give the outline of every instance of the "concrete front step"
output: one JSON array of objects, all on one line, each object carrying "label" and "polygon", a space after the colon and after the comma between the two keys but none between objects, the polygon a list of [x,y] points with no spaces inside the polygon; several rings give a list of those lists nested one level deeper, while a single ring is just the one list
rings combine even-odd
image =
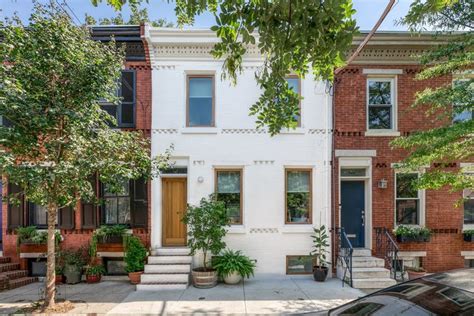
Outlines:
[{"label": "concrete front step", "polygon": [[355,288],[362,289],[380,289],[392,286],[398,283],[393,279],[387,278],[369,278],[363,279],[353,278],[353,282],[352,286]]},{"label": "concrete front step", "polygon": [[0,264],[0,272],[3,272],[16,270],[20,269],[20,265],[17,263],[2,263],[4,264]]},{"label": "concrete front step", "polygon": [[0,273],[0,278],[6,277],[7,279],[11,280],[20,278],[29,276],[28,275],[28,271],[26,270],[15,270],[11,271],[8,271]]},{"label": "concrete front step", "polygon": [[188,283],[141,283],[136,286],[136,290],[139,291],[151,291],[170,290],[184,290],[188,287]]},{"label": "concrete front step", "polygon": [[172,274],[179,273],[187,273],[189,274],[191,270],[191,265],[189,264],[149,264],[145,265],[144,270],[145,274],[159,274],[168,273]]},{"label": "concrete front step", "polygon": [[353,268],[352,271],[353,279],[364,279],[383,278],[390,278],[390,271],[387,269],[380,267],[366,267],[362,268],[356,267],[358,268]]},{"label": "concrete front step", "polygon": [[352,257],[352,267],[354,268],[358,268],[379,267],[384,267],[385,263],[383,259],[378,258],[374,257]]},{"label": "concrete front step", "polygon": [[0,264],[6,263],[10,263],[11,262],[11,258],[9,257],[0,257]]},{"label": "concrete front step", "polygon": [[187,284],[189,280],[189,274],[148,274],[146,273],[141,275],[141,282],[142,284],[151,283],[185,283]]},{"label": "concrete front step", "polygon": [[22,277],[20,278],[9,280],[9,289],[12,289],[27,285],[38,281],[38,278],[36,277]]},{"label": "concrete front step", "polygon": [[190,249],[186,247],[180,247],[176,248],[158,248],[151,251],[152,256],[189,256],[190,252]]},{"label": "concrete front step", "polygon": [[372,256],[372,253],[370,249],[362,248],[354,248],[353,251],[353,257],[368,257]]},{"label": "concrete front step", "polygon": [[148,259],[148,264],[191,264],[192,260],[192,256],[183,256],[176,255],[172,256],[149,256]]}]

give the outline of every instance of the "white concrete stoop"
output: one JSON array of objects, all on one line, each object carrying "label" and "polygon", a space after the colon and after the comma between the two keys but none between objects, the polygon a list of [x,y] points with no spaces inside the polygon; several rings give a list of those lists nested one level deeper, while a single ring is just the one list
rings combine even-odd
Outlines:
[{"label": "white concrete stoop", "polygon": [[151,291],[160,290],[179,290],[188,288],[190,275],[192,258],[189,254],[190,252],[189,248],[180,247],[178,248],[159,248],[153,251],[148,258],[148,263],[145,265],[144,272],[141,276],[141,282],[137,286],[137,291],[142,290],[147,290]]},{"label": "white concrete stoop", "polygon": [[[384,260],[371,255],[371,250],[363,248],[355,248],[353,252],[352,261],[352,265],[353,287],[360,289],[382,289],[396,284],[396,281],[390,277],[390,270],[386,269]],[[343,267],[339,260],[337,267],[337,274],[338,278],[342,279],[344,274],[345,263]],[[349,273],[347,270],[346,276],[346,280],[348,280]]]}]

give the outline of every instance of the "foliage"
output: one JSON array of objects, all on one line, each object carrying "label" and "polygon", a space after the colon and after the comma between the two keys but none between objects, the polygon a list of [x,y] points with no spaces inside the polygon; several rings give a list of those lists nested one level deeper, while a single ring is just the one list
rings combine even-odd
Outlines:
[{"label": "foliage", "polygon": [[62,250],[58,250],[56,251],[55,262],[55,274],[58,275],[63,275],[64,271],[64,255]]},{"label": "foliage", "polygon": [[90,276],[95,276],[102,275],[106,273],[106,271],[103,265],[99,264],[94,264],[87,266],[85,274],[87,275]]},{"label": "foliage", "polygon": [[[0,168],[10,182],[21,187],[21,194],[29,201],[38,205],[45,205],[48,209],[48,236],[54,235],[58,208],[76,205],[79,200],[92,201],[95,195],[89,179],[90,175],[99,174],[101,182],[115,188],[125,179],[148,178],[155,174],[154,170],[164,161],[161,156],[153,160],[150,155],[150,142],[142,132],[122,132],[109,127],[108,122],[116,123],[114,118],[101,109],[99,99],[118,101],[114,94],[118,87],[118,80],[123,64],[123,50],[117,48],[113,41],[107,44],[91,40],[87,27],[76,27],[67,15],[53,2],[44,6],[37,3],[26,28],[18,17],[6,20],[0,29],[0,61],[0,116],[9,121],[9,126],[0,126],[0,147],[7,149],[0,156]],[[48,237],[47,273],[45,307],[54,305],[55,288],[54,283],[54,245]],[[17,202],[20,195],[13,196]]]},{"label": "foliage", "polygon": [[123,236],[127,233],[128,227],[125,225],[116,224],[118,225],[103,225],[96,229],[93,234],[91,238],[89,250],[89,256],[92,258],[96,257],[97,249],[97,244],[100,242],[106,242],[108,237],[119,236]]},{"label": "foliage", "polygon": [[474,229],[469,229],[471,230],[465,230],[464,229],[463,234],[466,235],[474,236]]},{"label": "foliage", "polygon": [[[21,244],[46,244],[47,242],[48,233],[45,231],[40,231],[34,226],[30,226],[26,227],[18,227],[15,231],[17,235],[17,248]],[[60,232],[56,231],[55,234],[56,247],[62,239]]]},{"label": "foliage", "polygon": [[325,225],[323,225],[319,228],[314,227],[313,230],[314,234],[311,236],[313,240],[313,250],[310,254],[315,257],[315,266],[321,268],[325,266],[329,263],[326,259],[326,257],[329,252],[326,247],[329,247],[329,237]]},{"label": "foliage", "polygon": [[[431,121],[435,127],[428,130],[418,132],[406,137],[401,137],[392,142],[393,146],[409,150],[410,154],[404,161],[404,168],[414,170],[440,163],[439,167],[432,168],[422,175],[416,183],[418,188],[427,189],[438,189],[448,185],[452,191],[459,191],[466,188],[474,188],[474,177],[466,175],[462,169],[446,168],[451,162],[468,161],[474,156],[474,121],[471,116],[465,120],[452,120],[463,113],[471,115],[474,110],[474,79],[473,72],[474,48],[473,17],[474,5],[472,1],[464,0],[416,0],[410,7],[409,13],[401,22],[414,31],[424,30],[428,27],[437,31],[435,39],[441,43],[436,48],[425,53],[420,60],[424,68],[416,77],[417,80],[440,79],[446,82],[436,87],[429,87],[417,92],[413,109],[426,111],[426,119]],[[455,79],[453,83],[447,80],[451,76]]]},{"label": "foliage", "polygon": [[426,238],[431,236],[431,230],[425,227],[412,226],[406,225],[400,225],[398,226],[393,231],[394,235],[397,236],[410,237],[414,238],[421,237]]},{"label": "foliage", "polygon": [[203,251],[204,259],[204,269],[207,270],[207,253],[210,252],[214,255],[219,254],[226,246],[225,242],[222,240],[225,236],[227,231],[224,227],[229,226],[229,221],[224,202],[216,200],[215,195],[211,195],[207,198],[202,198],[198,207],[189,205],[185,214],[182,220],[187,225],[188,231],[188,245],[191,250],[191,255],[193,255],[199,250]]},{"label": "foliage", "polygon": [[129,273],[134,272],[139,272],[144,270],[144,266],[147,255],[147,250],[141,241],[139,237],[135,236],[129,236],[126,238],[125,249],[125,253],[124,260],[126,264],[125,270]]},{"label": "foliage", "polygon": [[87,261],[87,255],[85,250],[83,247],[76,249],[71,249],[63,250],[62,252],[64,263],[64,265],[74,266],[78,268],[82,268],[85,264]]},{"label": "foliage", "polygon": [[254,275],[254,270],[256,266],[256,260],[252,260],[247,256],[243,255],[241,251],[235,251],[228,249],[212,260],[212,266],[217,272],[219,276],[225,277],[235,272],[239,274],[243,277],[249,278]]},{"label": "foliage", "polygon": [[[176,12],[178,25],[193,24],[195,17],[207,11],[215,16],[216,24],[211,28],[220,40],[215,45],[212,53],[215,58],[224,58],[223,78],[229,78],[235,83],[242,70],[243,57],[251,47],[256,47],[264,59],[263,65],[256,74],[257,83],[263,92],[258,100],[250,109],[250,114],[255,115],[258,128],[266,125],[273,136],[282,128],[296,128],[297,122],[296,117],[298,113],[299,96],[289,88],[285,78],[293,72],[302,78],[311,72],[317,79],[332,80],[334,76],[334,69],[344,64],[345,53],[349,50],[353,36],[357,31],[351,0],[327,0],[323,1],[309,0],[292,1],[284,0],[271,1],[253,0],[247,1],[237,0],[176,0]],[[125,3],[137,7],[143,0],[91,0],[94,5],[105,2],[119,11]]]},{"label": "foliage", "polygon": [[142,23],[148,23],[155,27],[173,27],[174,25],[173,23],[161,18],[156,20],[150,20],[147,9],[146,8],[140,9],[137,7],[131,7],[131,13],[128,21],[125,21],[121,13],[114,17],[110,18],[100,18],[98,22],[91,16],[86,14],[85,19],[87,25],[138,25]]}]

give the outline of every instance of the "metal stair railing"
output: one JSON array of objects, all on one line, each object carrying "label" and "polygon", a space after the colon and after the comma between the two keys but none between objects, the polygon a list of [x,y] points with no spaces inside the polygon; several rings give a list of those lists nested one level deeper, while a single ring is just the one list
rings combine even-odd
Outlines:
[{"label": "metal stair railing", "polygon": [[404,276],[403,265],[400,261],[398,256],[399,248],[396,242],[392,236],[389,229],[385,227],[375,227],[376,242],[375,255],[380,258],[384,259],[386,267],[390,270],[390,274],[393,279],[397,280],[397,273],[399,273],[402,281],[404,281]]},{"label": "metal stair railing", "polygon": [[340,228],[336,228],[336,233],[338,237],[338,241],[339,251],[337,255],[338,260],[340,260],[342,268],[344,269],[342,280],[342,286],[346,281],[346,277],[348,273],[348,284],[353,288],[352,267],[352,258],[354,249],[343,227]]}]

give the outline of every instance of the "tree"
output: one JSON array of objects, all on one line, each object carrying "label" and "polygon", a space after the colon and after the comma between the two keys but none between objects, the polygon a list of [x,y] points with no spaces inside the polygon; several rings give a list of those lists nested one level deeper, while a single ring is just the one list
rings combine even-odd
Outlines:
[{"label": "tree", "polygon": [[148,23],[155,27],[173,27],[174,24],[162,18],[155,20],[150,20],[147,9],[146,8],[140,9],[137,7],[132,7],[130,16],[128,21],[125,21],[121,13],[117,14],[117,16],[110,18],[103,18],[99,19],[98,24],[95,18],[87,14],[85,17],[86,25],[138,25],[142,23]]},{"label": "tree", "polygon": [[401,137],[392,142],[393,146],[409,150],[409,156],[404,160],[403,167],[415,170],[428,166],[437,166],[422,174],[416,185],[420,188],[437,189],[447,185],[454,191],[474,187],[474,177],[466,175],[465,170],[446,168],[451,162],[468,161],[474,156],[474,121],[472,116],[474,112],[474,80],[473,71],[474,49],[473,19],[474,5],[472,1],[462,0],[416,0],[411,6],[407,15],[401,22],[406,25],[413,31],[420,31],[429,27],[437,31],[437,37],[442,39],[449,35],[449,40],[423,55],[421,59],[421,64],[426,67],[416,76],[417,81],[452,76],[453,81],[436,88],[427,88],[422,91],[417,92],[413,108],[426,111],[427,117],[431,119],[437,127],[416,133],[406,137]]},{"label": "tree", "polygon": [[[75,205],[80,200],[93,201],[95,196],[90,180],[90,175],[99,174],[100,180],[118,192],[122,181],[143,176],[150,179],[157,167],[165,163],[166,155],[151,160],[149,140],[140,132],[121,132],[108,126],[116,120],[100,108],[98,100],[103,99],[118,101],[114,96],[124,57],[123,49],[117,49],[114,43],[104,44],[91,40],[88,28],[74,26],[67,15],[52,3],[46,6],[36,5],[26,28],[17,16],[2,23],[0,49],[0,115],[9,121],[9,127],[0,126],[0,145],[4,150],[0,156],[0,168],[10,183],[18,185],[24,198],[36,204],[47,206],[48,239],[46,288],[44,308],[52,307],[55,302],[55,228],[58,209]],[[7,197],[10,203],[17,201],[20,195],[16,193]]]},{"label": "tree", "polygon": [[[214,47],[212,53],[215,58],[223,58],[223,78],[229,78],[234,84],[242,68],[243,56],[250,47],[256,45],[264,59],[263,67],[256,73],[256,80],[263,92],[258,100],[250,109],[250,114],[255,115],[258,127],[267,126],[270,134],[275,135],[283,128],[293,128],[297,126],[297,118],[299,114],[299,95],[290,89],[285,79],[292,71],[302,78],[311,71],[317,79],[332,80],[334,76],[334,69],[344,64],[345,54],[349,50],[353,36],[357,30],[355,21],[352,17],[354,13],[351,0],[281,0],[273,1],[252,0],[248,1],[240,0],[176,0],[176,12],[178,25],[193,24],[195,16],[208,11],[215,16],[216,24],[211,28],[221,40]],[[119,11],[127,1],[125,0],[105,0],[105,2]],[[127,0],[130,7],[136,7],[144,0]],[[96,5],[104,0],[90,0]]]}]

